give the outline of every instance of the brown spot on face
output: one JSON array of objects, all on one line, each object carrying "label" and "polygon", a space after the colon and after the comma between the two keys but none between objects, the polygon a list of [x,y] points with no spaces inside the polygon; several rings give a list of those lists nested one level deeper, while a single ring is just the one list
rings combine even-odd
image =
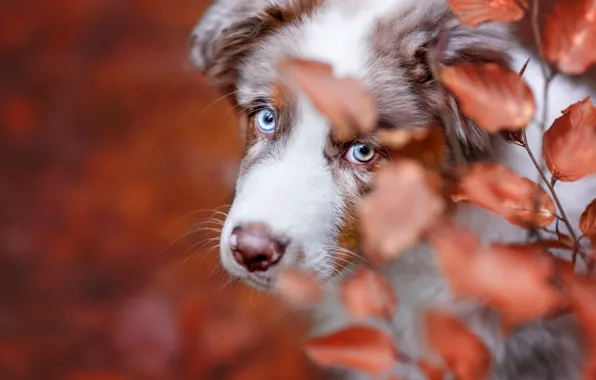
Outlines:
[{"label": "brown spot on face", "polygon": [[274,33],[286,25],[297,21],[311,14],[324,0],[289,0],[282,6],[270,6],[238,23],[234,24],[217,42],[217,53],[204,67],[204,74],[212,79],[213,83],[219,86],[237,83],[237,67],[239,62],[258,46],[262,39]]},{"label": "brown spot on face", "polygon": [[[370,143],[377,150],[378,158],[369,166],[360,168],[346,167],[345,158],[336,155],[334,169],[334,180],[336,184],[340,189],[344,202],[344,206],[342,210],[342,223],[339,227],[339,231],[336,242],[337,246],[349,251],[356,252],[359,247],[359,236],[357,228],[358,206],[360,199],[368,193],[371,189],[372,180],[375,174],[382,165],[387,162],[388,157],[381,147],[372,141],[361,140],[360,142]],[[344,267],[349,263],[353,261],[354,256],[346,253],[338,252],[331,252],[340,259],[335,261],[339,270]],[[352,144],[342,145],[338,142],[329,141],[327,150],[334,150],[343,155],[347,149]],[[349,177],[349,179],[341,178],[345,176]]]},{"label": "brown spot on face", "polygon": [[[241,169],[241,174],[245,173],[260,160],[280,150],[281,146],[284,144],[291,132],[295,112],[295,98],[286,86],[280,81],[272,86],[270,90],[268,99],[257,99],[244,106],[246,111],[244,117],[246,125],[245,136],[245,155]],[[265,108],[270,108],[276,113],[276,124],[275,131],[270,134],[266,134],[259,131],[257,125],[257,114]],[[259,143],[258,147],[255,146]]]},{"label": "brown spot on face", "polygon": [[358,241],[357,224],[356,220],[357,216],[357,205],[355,199],[348,199],[344,211],[344,224],[340,227],[339,231],[339,235],[337,241],[337,245],[342,248],[352,251],[356,250],[358,247]]}]

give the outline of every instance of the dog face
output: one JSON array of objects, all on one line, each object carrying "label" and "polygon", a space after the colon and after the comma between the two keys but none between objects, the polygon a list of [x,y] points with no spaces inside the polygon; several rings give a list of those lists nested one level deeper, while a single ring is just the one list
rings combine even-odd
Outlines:
[{"label": "dog face", "polygon": [[413,128],[441,123],[441,107],[445,107],[452,113],[457,135],[469,158],[485,156],[489,146],[489,138],[458,112],[455,99],[438,91],[428,61],[443,33],[449,31],[450,37],[442,55],[442,64],[497,62],[506,66],[507,31],[501,25],[491,25],[470,29],[459,25],[443,0],[255,0],[221,0],[214,3],[201,20],[193,33],[192,58],[196,66],[221,88],[234,93],[234,105],[244,111],[245,153],[236,187],[236,195],[222,231],[220,245],[222,265],[232,274],[262,288],[269,288],[279,267],[295,265],[325,280],[331,277],[350,261],[357,246],[356,211],[360,199],[370,189],[375,170],[389,158],[370,135],[348,143],[336,141],[330,136],[329,122],[318,112],[304,95],[291,91],[282,84],[276,70],[278,59],[290,57],[322,61],[331,65],[336,76],[359,78],[374,96],[379,115],[379,128]]}]

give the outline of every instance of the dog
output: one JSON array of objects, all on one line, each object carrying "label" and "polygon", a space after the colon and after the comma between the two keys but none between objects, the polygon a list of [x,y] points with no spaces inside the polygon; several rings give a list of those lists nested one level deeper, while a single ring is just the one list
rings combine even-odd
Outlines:
[{"label": "dog", "polygon": [[[535,180],[537,171],[524,149],[482,131],[461,113],[452,94],[439,92],[428,57],[446,31],[450,34],[440,62],[445,65],[496,63],[519,71],[530,58],[524,77],[535,94],[539,116],[543,114],[542,93],[545,82],[536,53],[520,46],[512,37],[510,25],[490,22],[473,29],[460,24],[444,0],[216,0],[200,19],[191,37],[191,58],[194,65],[242,111],[241,133],[246,146],[237,181],[235,196],[220,235],[221,264],[231,274],[256,287],[270,291],[281,267],[297,266],[328,283],[342,274],[347,261],[358,258],[356,213],[359,200],[370,191],[376,170],[387,159],[371,135],[349,143],[333,140],[327,119],[302,95],[291,93],[281,82],[275,66],[280,59],[290,57],[321,61],[332,65],[334,76],[360,79],[374,97],[381,128],[418,128],[441,122],[440,105],[447,103],[458,142],[468,161],[492,161],[511,167],[521,175]],[[577,328],[569,317],[537,322],[507,339],[500,338],[497,317],[481,305],[454,304],[450,308],[482,338],[494,357],[490,379],[579,379],[583,356]],[[451,302],[452,297],[438,270],[431,249],[424,243],[410,250],[384,270],[399,294],[399,309],[394,322],[400,349],[416,358],[427,354],[419,333],[421,312],[430,305]],[[484,242],[521,242],[527,233],[500,217],[473,206],[460,205],[454,219],[477,233]],[[560,75],[551,85],[546,124],[550,125],[564,108],[595,93],[590,86]],[[573,225],[577,226],[580,214],[596,192],[596,180],[591,177],[573,184],[558,183],[557,191]],[[321,309],[321,320],[331,321],[318,331],[332,330],[344,322],[333,299]],[[527,128],[529,146],[540,153],[542,133],[537,121]],[[425,378],[417,369],[402,366],[399,373],[407,379]]]}]

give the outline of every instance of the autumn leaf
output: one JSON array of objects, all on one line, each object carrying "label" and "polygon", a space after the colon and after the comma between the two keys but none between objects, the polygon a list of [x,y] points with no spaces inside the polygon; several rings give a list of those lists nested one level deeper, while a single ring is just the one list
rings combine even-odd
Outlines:
[{"label": "autumn leaf", "polygon": [[563,113],[544,134],[542,155],[552,175],[560,181],[569,182],[576,181],[588,175],[596,173],[596,110],[589,97],[575,104],[561,112]]},{"label": "autumn leaf", "polygon": [[583,74],[596,60],[596,25],[596,0],[566,0],[557,2],[552,13],[548,15],[545,27],[544,39],[542,48],[544,57],[560,71],[568,75]]},{"label": "autumn leaf", "polygon": [[426,333],[429,346],[442,358],[446,366],[454,373],[456,378],[462,380],[477,380],[487,378],[490,369],[491,357],[489,352],[481,340],[476,335],[471,332],[459,321],[450,315],[446,313],[436,310],[429,310],[426,314],[425,319]]},{"label": "autumn leaf", "polygon": [[373,97],[359,80],[352,78],[335,78],[332,73],[332,69],[330,65],[321,62],[296,59],[283,59],[278,64],[278,69],[289,85],[304,92],[318,110],[329,119],[332,125],[332,133],[337,140],[344,141],[349,141],[361,134],[372,131],[375,127],[378,117]]},{"label": "autumn leaf", "polygon": [[584,348],[586,353],[585,356],[584,373],[582,379],[589,380],[593,379],[596,372],[596,286],[593,280],[576,279],[569,282],[573,310],[583,334],[582,333]]},{"label": "autumn leaf", "polygon": [[596,199],[594,199],[586,208],[582,214],[580,220],[580,228],[582,232],[591,242],[592,246],[596,248]]},{"label": "autumn leaf", "polygon": [[448,0],[449,5],[462,24],[468,26],[475,27],[483,23],[492,21],[501,22],[512,22],[520,20],[524,15],[525,8],[527,5],[527,0]]},{"label": "autumn leaf", "polygon": [[379,144],[388,149],[392,159],[413,159],[418,161],[431,168],[437,167],[443,163],[446,154],[444,132],[440,127],[431,127],[408,129],[384,129],[379,131],[376,137]]},{"label": "autumn leaf", "polygon": [[357,318],[372,317],[388,319],[395,314],[397,307],[397,298],[388,281],[380,274],[367,268],[361,267],[353,277],[343,282],[340,289],[341,298],[345,307],[352,316]]},{"label": "autumn leaf", "polygon": [[323,291],[321,285],[310,275],[302,271],[295,269],[283,269],[278,275],[275,282],[276,293],[281,297],[283,301],[296,308],[301,308],[313,306],[323,299]]},{"label": "autumn leaf", "polygon": [[419,361],[418,365],[421,371],[426,377],[427,380],[443,380],[444,377],[443,370],[439,367],[427,361]]},{"label": "autumn leaf", "polygon": [[476,235],[471,231],[459,226],[451,221],[443,221],[431,229],[428,235],[428,239],[436,254],[441,270],[449,281],[451,289],[457,294],[469,294],[473,292],[469,289],[470,283],[468,280],[470,266],[481,246],[480,242]]},{"label": "autumn leaf", "polygon": [[537,186],[532,180],[518,176],[512,169],[496,164],[479,163],[470,166],[469,170],[462,179],[452,198],[456,202],[464,201],[487,209],[503,216],[512,224],[526,228],[531,226],[542,227],[547,227],[553,222],[556,216],[555,204],[543,188],[538,189],[537,209],[535,205],[535,201]]},{"label": "autumn leaf", "polygon": [[322,337],[313,338],[305,344],[305,351],[312,360],[322,366],[343,366],[370,374],[379,374],[391,368],[397,361],[397,350],[390,337],[380,330],[371,327],[361,326],[353,326]]},{"label": "autumn leaf", "polygon": [[429,240],[437,256],[442,271],[445,275],[453,292],[459,297],[470,298],[485,303],[501,312],[506,327],[511,327],[546,316],[554,315],[568,307],[568,299],[552,285],[553,279],[565,280],[573,273],[572,268],[565,262],[555,258],[537,244],[519,245],[510,245],[494,244],[487,247],[481,245],[477,237],[470,231],[451,223],[445,223],[434,228],[429,234]]},{"label": "autumn leaf", "polygon": [[406,249],[415,245],[431,225],[443,212],[445,208],[445,203],[437,191],[437,185],[438,179],[428,172],[419,164],[413,161],[401,160],[381,168],[375,178],[374,187],[371,193],[361,201],[359,224],[362,239],[362,244],[367,255],[376,260],[389,260],[395,258]]},{"label": "autumn leaf", "polygon": [[480,128],[491,133],[507,130],[516,131],[527,126],[532,120],[537,109],[531,89],[516,72],[491,63],[482,65],[465,65],[441,68],[440,73],[441,79],[445,85],[456,97],[464,114],[476,122]]},{"label": "autumn leaf", "polygon": [[500,311],[506,324],[510,326],[514,326],[541,318],[557,314],[562,310],[568,307],[568,300],[565,293],[560,292],[552,283],[558,277],[559,267],[563,272],[567,268],[564,264],[544,250],[535,245],[511,245],[493,244],[479,252],[470,267],[470,280],[474,287],[474,294],[477,299],[484,300],[491,306]]}]

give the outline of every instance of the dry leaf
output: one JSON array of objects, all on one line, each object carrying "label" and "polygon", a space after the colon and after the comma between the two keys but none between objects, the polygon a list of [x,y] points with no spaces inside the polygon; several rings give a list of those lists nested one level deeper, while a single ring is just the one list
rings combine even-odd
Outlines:
[{"label": "dry leaf", "polygon": [[594,374],[596,374],[596,285],[593,281],[576,279],[570,282],[570,290],[573,310],[579,323],[580,327],[583,331],[582,335],[584,347],[586,352],[583,379],[588,380],[594,379]]},{"label": "dry leaf", "polygon": [[594,199],[586,208],[582,214],[580,220],[580,228],[582,232],[590,241],[593,247],[596,248],[596,199]]},{"label": "dry leaf", "polygon": [[445,313],[435,310],[431,310],[426,313],[425,322],[428,342],[431,348],[437,352],[443,359],[446,365],[455,375],[457,379],[464,380],[478,380],[487,378],[490,368],[491,357],[489,352],[480,339],[466,328],[462,323],[453,317]]},{"label": "dry leaf", "polygon": [[364,249],[367,255],[376,260],[388,260],[396,257],[406,249],[415,245],[431,225],[443,212],[445,208],[445,203],[438,193],[436,184],[438,179],[434,177],[419,164],[413,161],[405,160],[388,164],[379,170],[376,176],[373,190],[361,203],[360,216],[359,220]]},{"label": "dry leaf", "polygon": [[596,62],[596,20],[596,0],[565,0],[557,3],[553,11],[547,18],[545,29],[543,45],[543,53],[546,59],[554,65],[561,72],[571,75],[584,73],[590,65]]},{"label": "dry leaf", "polygon": [[443,380],[444,378],[443,370],[435,365],[427,361],[419,361],[418,365],[421,371],[426,377],[427,380]]},{"label": "dry leaf", "polygon": [[[483,23],[492,21],[501,22],[512,22],[520,20],[524,15],[524,8],[527,7],[527,0],[448,0],[449,4],[451,8],[462,24],[469,26],[475,27]],[[523,9],[520,4],[524,7]]]},{"label": "dry leaf", "polygon": [[475,256],[481,247],[480,241],[473,232],[457,225],[451,221],[446,221],[435,226],[428,234],[428,239],[436,254],[441,270],[449,281],[451,289],[457,294],[469,294],[473,292],[467,288],[471,285],[468,280],[469,272],[469,267]]},{"label": "dry leaf", "polygon": [[566,272],[566,267],[546,251],[535,245],[505,245],[495,244],[480,251],[470,266],[470,279],[475,297],[480,300],[484,300],[491,306],[500,311],[506,324],[510,326],[514,326],[541,318],[557,314],[568,307],[568,300],[565,293],[560,292],[556,287],[552,285],[554,279],[560,278],[566,274],[558,274],[560,267],[562,272]]},{"label": "dry leaf", "polygon": [[387,148],[391,155],[392,159],[413,159],[418,161],[429,167],[437,167],[443,163],[445,156],[446,149],[444,132],[442,128],[436,127],[425,127],[427,128],[404,129],[386,129],[380,130],[377,134],[377,140],[379,144]]},{"label": "dry leaf", "polygon": [[296,308],[310,307],[321,301],[323,297],[323,291],[321,285],[310,275],[302,271],[295,269],[284,269],[279,273],[275,282],[276,293],[279,294],[283,301]]},{"label": "dry leaf", "polygon": [[279,62],[278,67],[282,75],[290,85],[297,88],[305,93],[319,111],[329,119],[332,125],[332,133],[337,140],[344,141],[349,141],[361,134],[372,131],[376,126],[378,116],[373,97],[359,80],[351,78],[337,78],[333,77],[331,66],[320,62],[296,59],[286,59]]},{"label": "dry leaf", "polygon": [[525,127],[532,121],[536,110],[534,98],[531,90],[518,73],[495,64],[486,64],[482,65],[465,65],[441,68],[440,73],[441,79],[445,85],[456,97],[464,114],[476,122],[480,128],[491,133],[507,130],[515,131]]},{"label": "dry leaf", "polygon": [[556,216],[556,211],[554,203],[544,189],[540,188],[538,196],[537,211],[535,211],[535,200],[537,185],[529,179],[520,177],[512,170],[502,165],[479,163],[470,166],[469,170],[462,179],[458,188],[452,197],[455,202],[464,201],[490,210],[503,216],[512,224],[523,227],[547,227],[553,222]]},{"label": "dry leaf", "polygon": [[389,319],[395,314],[397,307],[397,298],[388,281],[380,274],[367,268],[361,267],[353,277],[343,282],[340,289],[341,298],[345,307],[351,315],[357,318],[368,317],[372,317]]},{"label": "dry leaf", "polygon": [[390,337],[380,330],[371,327],[361,326],[353,326],[325,336],[312,339],[305,344],[305,351],[312,360],[323,366],[343,366],[370,374],[378,374],[388,370],[397,363],[397,350]]},{"label": "dry leaf", "polygon": [[545,133],[543,139],[543,157],[552,175],[561,181],[568,182],[576,181],[588,175],[596,173],[596,109],[589,98],[574,104],[562,112],[563,116],[559,117]]},{"label": "dry leaf", "polygon": [[566,262],[556,259],[537,244],[521,245],[503,245],[495,244],[484,248],[473,233],[452,223],[447,223],[433,229],[429,234],[429,239],[437,255],[441,269],[447,278],[451,288],[457,296],[474,299],[485,303],[501,312],[507,327],[515,326],[545,316],[555,315],[568,307],[568,299],[551,284],[554,278],[563,281],[573,275],[573,268]]}]

